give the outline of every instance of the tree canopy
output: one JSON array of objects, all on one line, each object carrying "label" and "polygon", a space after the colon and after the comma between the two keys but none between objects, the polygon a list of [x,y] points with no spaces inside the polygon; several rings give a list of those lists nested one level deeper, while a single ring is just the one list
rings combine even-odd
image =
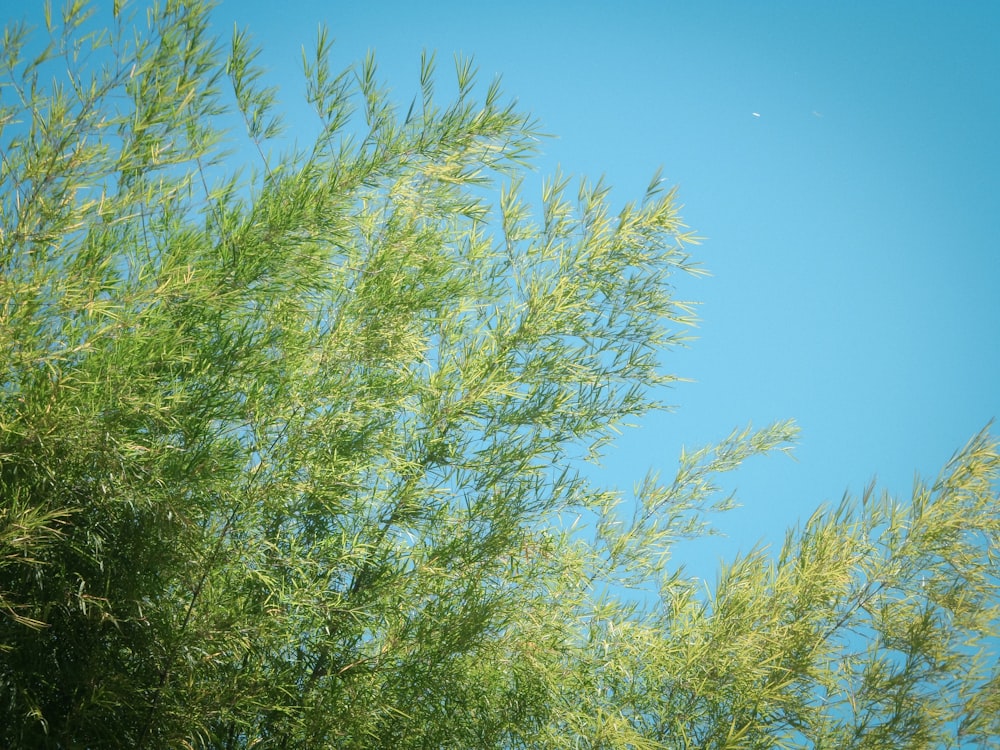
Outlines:
[{"label": "tree canopy", "polygon": [[717,478],[751,456],[790,448],[794,424],[738,430],[717,445],[683,454],[675,471],[640,478],[633,495],[599,485],[585,467],[621,429],[661,404],[666,354],[683,342],[692,307],[675,295],[674,276],[697,271],[673,193],[655,174],[644,196],[616,209],[605,183],[553,175],[537,195],[525,177],[541,134],[536,123],[459,57],[447,98],[435,94],[436,59],[425,55],[413,103],[389,94],[372,57],[339,71],[325,30],[302,60],[316,138],[303,147],[284,138],[277,102],[247,31],[220,42],[205,2],[176,0],[133,11],[114,6],[46,8],[43,30],[12,23],[3,33],[0,83],[0,742],[4,747],[377,748],[873,748],[1000,747],[998,442],[985,430],[903,501],[875,489],[818,511],[789,534],[780,551],[752,550],[723,569],[707,592],[669,557],[676,541],[708,532],[708,514],[732,505]]}]

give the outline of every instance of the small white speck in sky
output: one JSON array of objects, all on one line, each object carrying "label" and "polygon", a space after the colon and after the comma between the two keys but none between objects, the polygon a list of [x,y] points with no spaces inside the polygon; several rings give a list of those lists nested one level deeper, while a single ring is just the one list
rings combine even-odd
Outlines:
[{"label": "small white speck in sky", "polygon": [[760,118],[760,113],[756,112],[752,112],[753,117],[758,118]]}]

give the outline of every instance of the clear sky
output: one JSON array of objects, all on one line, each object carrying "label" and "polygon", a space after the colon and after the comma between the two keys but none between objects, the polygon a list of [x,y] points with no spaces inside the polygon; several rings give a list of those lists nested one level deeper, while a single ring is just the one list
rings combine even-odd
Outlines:
[{"label": "clear sky", "polygon": [[678,189],[686,222],[706,240],[695,252],[712,277],[682,281],[680,294],[702,302],[696,342],[666,359],[668,370],[697,382],[679,385],[665,396],[678,410],[647,420],[609,452],[599,477],[627,489],[652,466],[670,474],[682,443],[693,447],[725,437],[734,427],[795,417],[803,430],[794,461],[778,456],[753,462],[733,478],[744,507],[717,520],[729,537],[684,552],[693,572],[712,578],[716,562],[761,540],[780,545],[787,527],[848,490],[858,494],[875,473],[890,491],[907,496],[916,472],[931,479],[965,441],[1000,413],[1000,141],[1000,2],[848,1],[843,2],[675,0],[596,2],[434,0],[430,2],[224,0],[216,13],[220,32],[228,33],[234,21],[251,29],[286,103],[300,108],[301,46],[314,44],[318,22],[328,24],[338,67],[375,51],[382,76],[405,107],[418,89],[421,50],[437,50],[442,89],[456,52],[474,56],[485,82],[501,73],[506,91],[558,138],[544,142],[536,182],[559,166],[573,175],[606,176],[617,202],[640,196],[657,166]]},{"label": "clear sky", "polygon": [[347,63],[374,49],[384,78],[405,102],[416,92],[421,50],[436,50],[442,80],[456,51],[474,56],[485,80],[501,73],[505,90],[558,138],[544,143],[537,182],[557,166],[578,175],[606,175],[620,201],[640,196],[657,166],[679,190],[687,223],[706,239],[696,252],[713,277],[682,282],[682,295],[701,301],[697,342],[666,359],[670,370],[697,382],[679,385],[666,396],[677,411],[649,419],[608,454],[600,477],[627,489],[652,466],[670,473],[682,443],[692,447],[722,438],[734,427],[793,417],[803,430],[794,461],[778,456],[752,462],[732,478],[744,507],[717,520],[728,536],[683,552],[692,572],[712,578],[717,561],[762,540],[780,546],[786,529],[824,501],[838,502],[846,489],[858,494],[875,473],[890,491],[908,496],[915,473],[933,478],[953,452],[1000,411],[1000,142],[1000,3],[745,1],[556,2],[549,0],[390,2],[274,2],[229,1],[217,12],[221,23],[249,24],[275,73],[274,82],[297,81],[301,43],[311,44],[319,21],[328,24],[339,62]]}]

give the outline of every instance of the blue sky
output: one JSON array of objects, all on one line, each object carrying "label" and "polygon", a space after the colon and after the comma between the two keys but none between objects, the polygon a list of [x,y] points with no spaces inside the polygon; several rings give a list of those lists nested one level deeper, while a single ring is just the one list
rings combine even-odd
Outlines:
[{"label": "blue sky", "polygon": [[666,358],[668,369],[695,382],[676,386],[666,397],[678,409],[649,419],[610,450],[598,477],[627,489],[652,466],[670,474],[682,444],[693,447],[725,437],[734,427],[795,417],[803,430],[794,461],[778,456],[754,461],[731,478],[743,507],[717,520],[727,539],[713,538],[681,551],[690,571],[712,579],[717,563],[761,541],[781,545],[785,530],[824,501],[838,502],[847,489],[858,494],[874,474],[892,492],[907,496],[916,473],[932,478],[963,443],[1000,412],[1000,192],[993,181],[1000,172],[1000,4],[909,2],[593,2],[417,3],[299,2],[275,11],[272,2],[222,3],[218,22],[250,26],[290,104],[299,88],[301,44],[311,45],[319,22],[328,24],[338,62],[346,65],[374,49],[383,79],[403,101],[417,90],[421,50],[437,51],[442,87],[455,52],[474,56],[484,80],[502,74],[505,90],[557,137],[544,143],[535,181],[559,167],[575,175],[606,176],[619,202],[639,196],[658,166],[678,189],[686,222],[706,239],[695,252],[713,276],[681,281],[681,295],[700,301],[698,341]]},{"label": "blue sky", "polygon": [[933,478],[953,452],[1000,411],[1000,194],[994,181],[1000,172],[1000,3],[870,2],[601,2],[409,3],[301,2],[276,11],[270,2],[224,2],[217,15],[221,23],[247,25],[262,44],[276,83],[298,85],[299,49],[314,40],[318,22],[328,24],[339,63],[347,64],[374,49],[385,81],[407,102],[417,89],[421,50],[437,50],[441,78],[448,76],[453,53],[473,55],[485,80],[502,74],[505,90],[557,137],[544,143],[537,184],[558,165],[574,175],[606,176],[620,202],[640,195],[657,166],[678,189],[686,222],[706,239],[695,252],[713,277],[681,282],[681,295],[701,301],[697,342],[667,358],[668,369],[695,382],[676,386],[667,396],[677,411],[649,419],[610,450],[599,477],[627,489],[652,466],[670,473],[681,445],[696,446],[722,438],[734,427],[795,417],[803,430],[794,461],[778,456],[754,461],[732,478],[743,507],[717,520],[727,536],[682,550],[691,571],[711,579],[718,562],[761,541],[781,545],[786,527],[809,515],[818,503],[861,491],[875,473],[889,491],[907,496],[916,473]]},{"label": "blue sky", "polygon": [[606,176],[619,203],[640,196],[657,166],[678,190],[686,223],[706,239],[695,252],[712,277],[680,281],[680,296],[700,301],[698,341],[666,358],[667,370],[696,381],[678,385],[666,395],[677,411],[653,417],[620,440],[596,474],[602,481],[628,489],[652,466],[670,474],[680,450],[723,438],[735,427],[794,417],[803,430],[794,461],[778,456],[751,462],[732,479],[743,507],[717,520],[728,539],[712,539],[682,553],[693,572],[712,579],[717,562],[762,541],[780,545],[787,527],[848,490],[858,494],[875,473],[888,490],[906,497],[916,472],[930,479],[966,440],[1000,413],[1000,193],[994,181],[1000,173],[1000,3],[762,1],[503,2],[289,2],[279,8],[272,0],[228,0],[216,11],[219,33],[228,34],[234,22],[250,28],[288,108],[302,114],[301,46],[312,47],[320,21],[329,26],[339,67],[375,51],[382,76],[405,106],[418,89],[421,50],[436,50],[443,89],[456,52],[474,56],[484,82],[502,74],[505,91],[557,138],[545,141],[533,184],[560,167],[571,175]]}]

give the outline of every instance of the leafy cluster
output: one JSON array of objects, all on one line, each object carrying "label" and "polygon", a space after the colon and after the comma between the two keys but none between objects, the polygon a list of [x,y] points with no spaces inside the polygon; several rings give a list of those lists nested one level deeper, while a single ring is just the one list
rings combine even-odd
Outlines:
[{"label": "leafy cluster", "polygon": [[874,494],[815,515],[774,558],[758,550],[732,564],[707,596],[668,563],[673,542],[705,531],[704,511],[728,507],[713,478],[754,455],[789,446],[793,425],[738,432],[717,446],[684,456],[671,482],[650,474],[632,497],[594,486],[580,470],[620,428],[659,405],[663,353],[681,342],[692,313],[670,285],[675,273],[693,271],[674,197],[655,177],[642,200],[613,211],[607,185],[555,176],[534,197],[523,176],[540,137],[535,122],[504,101],[497,81],[481,88],[469,60],[456,60],[455,95],[443,105],[435,95],[434,57],[421,60],[419,92],[405,112],[380,84],[374,57],[336,72],[326,32],[303,62],[317,136],[307,148],[290,148],[248,34],[237,29],[226,51],[211,30],[207,4],[172,0],[139,14],[70,2],[57,18],[46,8],[44,42],[16,23],[5,30],[0,65],[0,743],[7,747],[389,748],[468,747],[997,747],[1000,683],[997,673],[997,445],[984,433],[973,440],[932,487],[917,486],[908,505]]}]

